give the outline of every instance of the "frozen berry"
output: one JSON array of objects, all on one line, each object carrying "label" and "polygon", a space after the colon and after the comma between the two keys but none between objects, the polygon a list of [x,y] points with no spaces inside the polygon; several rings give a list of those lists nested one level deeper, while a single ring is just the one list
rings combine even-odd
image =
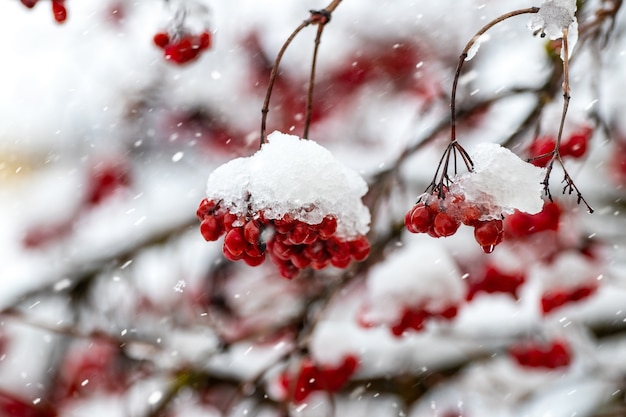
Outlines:
[{"label": "frozen berry", "polygon": [[434,218],[433,222],[432,231],[436,237],[445,237],[449,236],[454,235],[460,226],[460,222],[444,212],[439,212]]}]

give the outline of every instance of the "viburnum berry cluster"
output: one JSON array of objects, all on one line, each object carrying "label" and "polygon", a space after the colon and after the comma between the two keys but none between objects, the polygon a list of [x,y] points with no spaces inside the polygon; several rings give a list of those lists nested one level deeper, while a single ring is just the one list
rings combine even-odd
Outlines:
[{"label": "viburnum berry cluster", "polygon": [[171,35],[167,32],[159,32],[153,36],[154,44],[163,50],[165,59],[176,64],[181,65],[186,64],[195,60],[199,57],[201,53],[209,49],[212,44],[212,34],[206,30],[198,34],[184,33],[178,33]]},{"label": "viburnum berry cluster", "polygon": [[[53,16],[56,22],[61,23],[65,22],[67,18],[67,10],[65,6],[65,0],[51,0],[51,4],[52,8]],[[21,0],[22,4],[29,9],[35,7],[39,0]]]},{"label": "viburnum berry cluster", "polygon": [[369,212],[360,199],[367,189],[365,182],[353,171],[340,165],[329,152],[314,142],[275,132],[254,156],[233,160],[215,170],[209,178],[207,186],[208,197],[202,200],[197,211],[201,232],[206,241],[214,241],[225,235],[223,247],[224,256],[231,261],[242,260],[252,266],[260,265],[268,255],[283,277],[293,279],[303,268],[323,269],[330,265],[343,269],[353,261],[362,261],[369,255],[370,247],[364,235],[368,230]]},{"label": "viburnum berry cluster", "polygon": [[[435,178],[425,193],[419,197],[417,202],[405,215],[405,226],[411,233],[426,233],[433,237],[447,237],[455,234],[461,224],[473,227],[475,239],[484,252],[491,253],[504,237],[503,217],[516,209],[531,213],[539,212],[543,204],[541,182],[543,171],[534,166],[523,161],[506,149],[494,144],[479,144],[471,156],[457,144],[449,146],[442,160],[446,162],[438,168]],[[450,155],[460,151],[469,172],[460,175],[456,174],[451,178],[447,174]],[[438,174],[441,178],[436,182]],[[515,182],[515,188],[510,187]]]},{"label": "viburnum berry cluster", "polygon": [[[388,328],[393,336],[399,337],[411,332],[419,332],[425,329],[431,321],[450,321],[455,318],[464,302],[464,289],[460,271],[457,269],[455,261],[441,247],[423,242],[411,242],[390,255],[384,264],[375,265],[369,272],[366,283],[367,289],[367,299],[358,312],[357,321],[362,328],[370,328],[381,325]],[[431,263],[423,261],[424,259],[437,260]],[[414,253],[420,253],[424,256],[416,257]]]},{"label": "viburnum berry cluster", "polygon": [[201,222],[200,230],[206,241],[215,241],[225,234],[223,249],[224,256],[231,261],[243,260],[249,266],[257,266],[263,263],[267,253],[273,263],[277,265],[280,273],[285,278],[292,279],[303,269],[309,267],[319,270],[331,265],[341,269],[347,267],[351,261],[362,261],[369,255],[370,246],[364,235],[352,240],[345,240],[335,236],[337,225],[335,217],[327,216],[318,224],[310,224],[294,219],[289,213],[279,219],[273,220],[266,219],[263,211],[239,216],[230,212],[212,200],[203,199],[196,214]]},{"label": "viburnum berry cluster", "polygon": [[292,398],[295,403],[302,403],[312,393],[317,391],[336,392],[343,388],[357,370],[359,363],[358,357],[354,355],[346,355],[338,366],[322,366],[314,364],[312,360],[308,357],[302,360],[300,367],[296,375],[291,375],[287,372],[280,374],[280,384],[286,391],[288,396]]},{"label": "viburnum berry cluster", "polygon": [[547,343],[540,343],[533,341],[518,344],[513,346],[509,349],[509,353],[519,365],[528,368],[539,368],[554,369],[566,367],[570,365],[572,358],[571,350],[569,344],[564,340],[558,338]]},{"label": "viburnum berry cluster", "polygon": [[479,206],[465,203],[463,196],[446,196],[444,193],[444,198],[440,198],[435,195],[426,195],[421,197],[416,204],[405,214],[405,225],[408,231],[415,233],[426,233],[430,236],[438,238],[454,235],[462,223],[474,228],[475,239],[485,253],[491,253],[497,244],[502,241],[504,233],[502,219],[480,220],[482,213]]}]

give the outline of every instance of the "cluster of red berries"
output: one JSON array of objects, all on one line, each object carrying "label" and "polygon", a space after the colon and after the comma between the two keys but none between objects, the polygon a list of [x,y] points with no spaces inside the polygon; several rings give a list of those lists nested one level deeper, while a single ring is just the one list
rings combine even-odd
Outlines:
[{"label": "cluster of red berries", "polygon": [[318,224],[308,224],[293,218],[290,214],[285,214],[281,219],[271,220],[265,218],[263,212],[255,213],[255,215],[237,216],[213,200],[203,199],[198,207],[197,216],[201,222],[200,230],[206,241],[215,241],[225,234],[223,249],[224,256],[231,261],[242,260],[250,266],[257,266],[264,262],[267,253],[274,264],[278,266],[280,274],[287,279],[295,278],[301,270],[308,267],[319,270],[331,265],[341,269],[347,267],[352,260],[363,261],[369,254],[371,245],[363,235],[351,240],[345,240],[336,235],[337,221],[334,216],[327,216]]},{"label": "cluster of red berries", "polygon": [[468,301],[471,301],[477,293],[481,292],[490,293],[504,293],[512,295],[516,300],[518,297],[518,291],[520,287],[525,281],[525,274],[522,272],[508,274],[501,271],[492,265],[487,265],[483,274],[480,278],[475,280],[470,277],[468,281],[468,291],[466,297]]},{"label": "cluster of red berries", "polygon": [[[560,145],[559,152],[562,157],[570,157],[574,159],[578,159],[584,156],[587,151],[589,141],[593,132],[591,128],[587,127],[583,127],[562,141]],[[552,153],[555,149],[556,145],[556,139],[551,136],[543,136],[536,139],[531,145],[529,149],[530,162],[535,166],[546,167],[552,158]]]},{"label": "cluster of red berries", "polygon": [[539,344],[535,342],[530,342],[524,343],[511,347],[509,352],[518,364],[524,367],[535,368],[542,368],[553,369],[565,367],[569,365],[572,359],[568,343],[563,340],[555,340],[547,344]]},{"label": "cluster of red berries", "polygon": [[298,373],[294,381],[293,377],[285,373],[281,374],[280,381],[281,384],[293,399],[295,403],[299,403],[305,400],[311,393],[316,391],[335,392],[340,390],[357,370],[359,362],[357,357],[353,355],[349,355],[345,357],[340,365],[336,367],[319,367],[314,364],[310,358],[305,358],[302,362]]},{"label": "cluster of red berries", "polygon": [[430,309],[418,307],[409,308],[405,307],[402,312],[402,315],[397,322],[392,325],[390,329],[394,336],[399,337],[403,335],[408,330],[421,331],[424,327],[426,321],[431,318],[437,318],[447,320],[452,320],[458,314],[458,307],[455,305],[451,305],[435,311]]},{"label": "cluster of red berries", "polygon": [[[67,10],[65,6],[65,0],[51,0],[52,10],[55,21],[59,23],[63,23],[67,18]],[[22,4],[28,8],[32,8],[36,5],[39,0],[21,0]]]},{"label": "cluster of red berries", "polygon": [[595,293],[597,289],[597,285],[593,284],[589,284],[585,285],[580,285],[574,288],[566,289],[553,289],[546,292],[542,295],[541,302],[541,306],[543,314],[547,314],[552,311],[568,303],[580,301],[581,300],[587,298]]},{"label": "cluster of red berries", "polygon": [[172,37],[166,32],[160,32],[154,35],[153,41],[159,48],[163,49],[165,59],[179,65],[185,64],[198,58],[201,53],[209,49],[212,44],[212,36],[210,32],[206,31],[199,34],[195,34],[183,33],[176,36]]},{"label": "cluster of red berries", "polygon": [[[473,227],[475,239],[485,253],[491,253],[496,245],[502,241],[504,233],[503,224],[501,219],[479,220],[484,213],[478,206],[466,203],[463,196],[452,196],[448,194],[441,198],[431,195],[420,199],[405,215],[405,225],[408,231],[415,233],[426,233],[435,238],[451,236],[456,233],[461,224]],[[449,204],[445,199],[450,196]]]}]

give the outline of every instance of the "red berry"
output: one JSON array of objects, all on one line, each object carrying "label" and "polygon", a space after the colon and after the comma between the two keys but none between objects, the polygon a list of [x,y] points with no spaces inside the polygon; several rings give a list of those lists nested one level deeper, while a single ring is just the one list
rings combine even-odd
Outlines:
[{"label": "red berry", "polygon": [[164,32],[160,32],[156,34],[155,34],[153,38],[153,40],[154,44],[163,49],[164,48],[169,44],[170,40],[170,38],[168,34]]},{"label": "red berry", "polygon": [[333,217],[327,215],[317,227],[318,233],[321,239],[327,239],[331,237],[335,233],[337,226],[337,220]]},{"label": "red berry", "polygon": [[249,220],[243,228],[244,233],[244,237],[246,241],[252,244],[256,244],[260,241],[261,231],[259,224],[253,220]]},{"label": "red berry", "polygon": [[24,6],[28,8],[32,8],[37,4],[38,0],[21,0],[21,1]]},{"label": "red berry", "polygon": [[363,235],[361,237],[355,240],[349,242],[350,249],[350,253],[353,259],[358,262],[365,260],[369,256],[370,250],[370,245],[367,239]]},{"label": "red berry", "polygon": [[197,217],[199,221],[201,221],[208,215],[212,214],[216,206],[215,202],[206,198],[200,202],[200,203],[196,212]]},{"label": "red berry", "polygon": [[246,252],[243,256],[243,259],[246,264],[253,267],[258,266],[264,262],[265,258],[265,254],[263,253],[262,255],[258,256],[250,256],[247,251]]},{"label": "red berry", "polygon": [[504,232],[502,220],[496,219],[495,220],[491,220],[479,222],[475,227],[474,232],[475,239],[480,246],[484,248],[487,247],[494,247],[502,241]]},{"label": "red berry", "polygon": [[210,241],[216,241],[222,235],[224,231],[223,226],[215,216],[211,215],[207,215],[201,223],[200,227],[200,231],[205,240]]},{"label": "red berry", "polygon": [[247,246],[247,243],[244,237],[242,228],[237,227],[230,230],[226,235],[224,241],[224,249],[230,253],[234,257],[239,257],[243,255],[245,250]]},{"label": "red berry", "polygon": [[478,207],[474,206],[466,205],[460,212],[460,220],[463,224],[471,226],[475,226],[479,221],[480,216],[481,218],[482,212]]},{"label": "red berry", "polygon": [[290,243],[294,245],[299,245],[307,243],[311,243],[316,240],[317,234],[308,224],[301,222],[296,222],[292,229],[289,233],[288,238]]},{"label": "red berry", "polygon": [[430,230],[438,237],[447,237],[455,234],[460,226],[460,222],[444,212],[440,212],[434,217],[433,226]]},{"label": "red berry", "polygon": [[409,210],[409,211],[405,217],[405,225],[410,232],[415,233],[425,233],[429,231],[433,224],[435,213],[431,208],[423,203],[419,203]]},{"label": "red berry", "polygon": [[64,0],[52,0],[52,9],[55,20],[59,23],[63,23],[67,18],[67,11],[64,5]]}]

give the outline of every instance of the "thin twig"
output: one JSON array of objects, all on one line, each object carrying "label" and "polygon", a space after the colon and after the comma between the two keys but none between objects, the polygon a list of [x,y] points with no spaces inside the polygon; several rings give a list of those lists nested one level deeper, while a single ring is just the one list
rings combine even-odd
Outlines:
[{"label": "thin twig", "polygon": [[452,142],[456,140],[456,94],[458,82],[462,67],[468,55],[469,51],[483,34],[497,24],[512,17],[523,14],[529,14],[536,13],[541,9],[538,7],[531,7],[510,12],[502,15],[489,22],[478,31],[467,44],[459,58],[453,82],[451,97],[451,102],[450,106],[451,110],[451,136],[450,141]]},{"label": "thin twig", "polygon": [[546,174],[543,183],[545,193],[550,200],[553,200],[549,188],[549,180],[554,164],[557,160],[564,173],[564,178],[562,182],[566,184],[563,188],[563,193],[571,194],[576,191],[578,205],[583,202],[587,208],[589,213],[593,213],[593,208],[587,202],[569,174],[565,166],[560,153],[560,148],[565,121],[571,97],[569,83],[569,48],[567,39],[568,29],[564,27],[562,42],[563,66],[563,85],[562,83],[564,101],[558,133],[554,150],[552,152],[552,157],[547,167]]},{"label": "thin twig", "polygon": [[291,43],[302,29],[303,29],[312,23],[312,19],[310,18],[301,23],[288,38],[282,46],[278,53],[271,71],[265,98],[263,106],[261,111],[262,115],[261,125],[260,142],[259,146],[262,146],[265,142],[265,137],[267,117],[269,110],[269,105],[274,84],[277,76],[280,63],[284,54]]},{"label": "thin twig", "polygon": [[313,94],[315,82],[315,76],[319,46],[321,42],[321,37],[325,26],[328,20],[324,15],[318,24],[318,29],[316,35],[315,41],[312,61],[307,96],[307,100],[306,115],[303,135],[302,137],[306,139],[308,136],[312,114],[313,102]]},{"label": "thin twig", "polygon": [[[311,11],[311,16],[305,20],[295,29],[282,46],[278,53],[271,71],[265,98],[263,106],[261,111],[262,115],[261,125],[260,140],[259,147],[265,143],[265,138],[267,118],[269,111],[269,105],[274,84],[278,73],[278,69],[283,56],[293,40],[304,28],[314,23],[319,24],[322,28],[330,19],[330,17],[342,0],[333,0],[327,7],[319,11]],[[315,49],[317,49],[321,35],[321,29],[318,29],[318,37],[316,37],[316,44]],[[312,68],[312,79],[314,75],[315,62]],[[314,52],[314,62],[316,57],[317,52]],[[306,131],[308,136],[308,129],[305,125]],[[312,95],[312,87],[309,87]]]}]

